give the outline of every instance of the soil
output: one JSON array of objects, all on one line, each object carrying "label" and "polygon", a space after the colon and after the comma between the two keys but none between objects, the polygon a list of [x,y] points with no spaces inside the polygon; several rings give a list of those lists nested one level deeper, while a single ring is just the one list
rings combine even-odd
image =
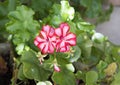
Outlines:
[{"label": "soil", "polygon": [[4,43],[0,43],[0,85],[10,85],[11,81],[13,68],[12,63],[10,57],[10,50],[8,46],[10,46],[8,44]]},{"label": "soil", "polygon": [[[14,73],[12,72],[14,72],[13,65],[14,64],[13,59],[11,56],[10,50],[11,48],[10,49],[10,44],[8,43],[0,43],[0,85],[11,85],[12,82],[11,81],[12,77]],[[29,80],[28,78],[28,80],[24,82],[18,79],[17,79],[16,83],[18,84],[19,82],[19,85],[36,85],[34,80]]]}]

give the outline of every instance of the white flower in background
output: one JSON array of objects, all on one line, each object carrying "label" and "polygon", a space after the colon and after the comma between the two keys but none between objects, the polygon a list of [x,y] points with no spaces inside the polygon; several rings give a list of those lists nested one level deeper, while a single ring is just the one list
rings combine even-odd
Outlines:
[{"label": "white flower in background", "polygon": [[70,6],[68,1],[61,1],[61,15],[64,20],[72,20],[74,17],[75,12],[74,8]]},{"label": "white flower in background", "polygon": [[93,41],[98,42],[103,42],[105,40],[105,36],[103,34],[99,33],[97,33],[97,32],[93,34],[92,39]]}]

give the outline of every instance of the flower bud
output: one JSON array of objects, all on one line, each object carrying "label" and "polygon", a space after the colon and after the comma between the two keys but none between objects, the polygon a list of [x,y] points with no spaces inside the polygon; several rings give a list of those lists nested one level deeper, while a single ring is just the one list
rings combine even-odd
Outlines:
[{"label": "flower bud", "polygon": [[60,72],[61,69],[55,64],[54,65],[54,71],[59,72]]}]

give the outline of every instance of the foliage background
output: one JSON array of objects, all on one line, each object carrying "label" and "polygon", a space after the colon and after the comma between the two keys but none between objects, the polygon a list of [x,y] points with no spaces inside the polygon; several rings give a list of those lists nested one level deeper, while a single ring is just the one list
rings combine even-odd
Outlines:
[{"label": "foliage background", "polygon": [[[118,75],[120,74],[119,69],[120,63],[120,47],[115,45],[110,42],[109,41],[104,35],[100,34],[101,37],[96,37],[95,26],[89,23],[84,21],[84,18],[97,18],[98,22],[105,19],[106,20],[109,16],[112,10],[112,6],[107,10],[102,10],[102,5],[103,1],[101,0],[72,0],[68,1],[52,0],[6,0],[0,3],[0,42],[9,42],[11,45],[11,50],[12,54],[11,55],[13,59],[15,64],[13,71],[17,73],[15,74],[11,80],[13,82],[10,84],[14,85],[19,83],[18,80],[23,84],[20,85],[26,85],[29,79],[35,81],[35,84],[40,85],[50,85],[54,84],[59,85],[83,85],[81,84],[90,85],[118,85],[120,79]],[[33,41],[35,37],[36,36],[43,25],[48,24],[54,27],[58,27],[61,22],[66,22],[70,25],[71,29],[71,32],[74,32],[77,36],[77,45],[71,49],[75,52],[50,54],[44,58],[44,64],[41,65],[38,59],[38,54],[42,59],[43,57],[44,56],[40,54],[38,49],[34,46]],[[59,64],[62,71],[60,72],[54,72],[53,65],[55,61],[55,58],[57,61],[58,65]],[[56,58],[54,57],[56,54]],[[105,16],[107,15],[108,17]]]}]

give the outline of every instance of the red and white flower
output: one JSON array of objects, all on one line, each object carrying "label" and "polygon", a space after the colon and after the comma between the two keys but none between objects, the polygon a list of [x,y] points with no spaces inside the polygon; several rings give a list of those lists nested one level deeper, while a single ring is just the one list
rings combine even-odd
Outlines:
[{"label": "red and white flower", "polygon": [[54,51],[54,50],[56,43],[56,39],[55,32],[54,28],[53,28],[48,25],[46,25],[42,27],[42,29],[37,37],[35,38],[34,43],[41,51],[43,54],[49,53],[53,53]]},{"label": "red and white flower", "polygon": [[61,23],[59,27],[60,28],[53,29],[55,28],[53,28],[48,25],[43,26],[42,29],[37,37],[35,38],[34,43],[41,51],[43,54],[49,53],[53,53],[55,48],[56,48],[56,51],[59,52],[65,52],[69,51],[71,46],[75,46],[76,44],[76,35],[68,30],[70,30],[70,29],[69,25],[66,23]]},{"label": "red and white flower", "polygon": [[70,32],[69,33],[70,28],[68,24],[66,23],[61,23],[59,28],[55,29],[55,33],[57,37],[56,46],[56,51],[59,52],[66,52],[70,50],[70,46],[75,46],[76,44],[76,35]]}]

